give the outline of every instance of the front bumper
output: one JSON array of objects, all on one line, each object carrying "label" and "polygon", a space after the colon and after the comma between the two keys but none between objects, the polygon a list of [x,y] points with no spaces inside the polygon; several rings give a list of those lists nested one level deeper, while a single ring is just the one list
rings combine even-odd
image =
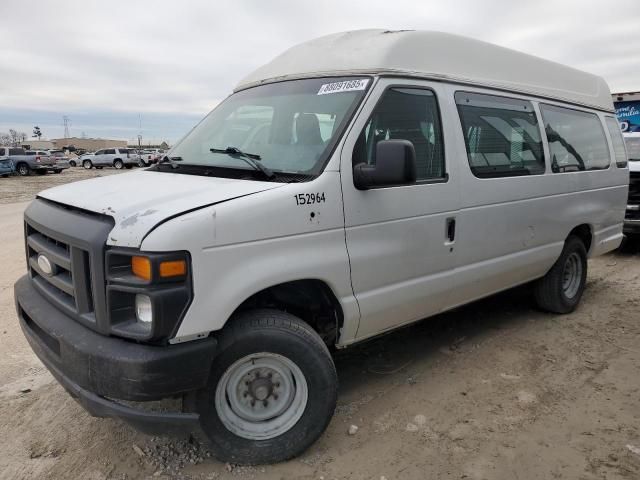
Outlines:
[{"label": "front bumper", "polygon": [[183,394],[202,388],[206,385],[217,342],[213,337],[183,344],[163,346],[148,346],[113,337],[104,336],[88,329],[63,313],[48,302],[33,286],[29,276],[24,276],[14,286],[15,301],[21,327],[32,349],[53,375],[82,406],[94,416],[119,418],[146,432],[163,432],[168,429],[191,430],[197,428],[199,419],[196,413],[177,413],[155,412],[131,407],[111,399],[130,401],[150,401]]}]

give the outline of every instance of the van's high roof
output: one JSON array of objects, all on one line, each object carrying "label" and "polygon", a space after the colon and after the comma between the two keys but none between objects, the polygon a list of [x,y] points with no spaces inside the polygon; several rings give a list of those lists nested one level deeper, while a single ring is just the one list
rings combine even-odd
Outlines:
[{"label": "van's high roof", "polygon": [[289,79],[328,75],[379,74],[396,75],[445,80],[461,83],[492,87],[565,101],[613,112],[612,96],[606,82],[601,77],[580,71],[567,66],[485,42],[447,33],[426,31],[392,31],[380,29],[369,29],[332,34],[294,46],[243,79],[236,87],[236,91],[260,84]]}]

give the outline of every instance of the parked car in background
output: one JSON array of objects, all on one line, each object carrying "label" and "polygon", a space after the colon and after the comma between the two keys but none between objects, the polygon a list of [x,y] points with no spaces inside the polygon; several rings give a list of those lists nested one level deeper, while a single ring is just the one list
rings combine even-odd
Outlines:
[{"label": "parked car in background", "polygon": [[51,169],[52,172],[59,174],[64,170],[70,168],[70,163],[68,155],[66,155],[64,151],[60,150],[49,151],[50,156],[55,160],[55,163]]},{"label": "parked car in background", "polygon": [[159,158],[159,154],[153,150],[141,150],[140,153],[140,160],[138,165],[141,167],[147,167],[158,162]]},{"label": "parked car in background", "polygon": [[624,137],[629,164],[630,177],[629,190],[625,219],[624,230],[625,235],[631,239],[636,240],[640,238],[640,133],[625,133]]},{"label": "parked car in background", "polygon": [[14,166],[12,160],[8,157],[0,157],[0,177],[5,178],[12,174],[14,171]]},{"label": "parked car in background", "polygon": [[[87,160],[91,163],[95,154],[93,153],[85,153],[72,160],[71,159],[70,163],[72,167],[79,166],[84,166],[84,161]],[[91,168],[89,167],[84,167],[87,168]]]},{"label": "parked car in background", "polygon": [[134,149],[124,148],[114,148],[110,149],[97,150],[93,156],[86,158],[82,157],[82,166],[87,169],[96,168],[101,168],[107,166],[111,166],[117,169],[125,168],[129,169],[138,164],[140,160],[140,156]]},{"label": "parked car in background", "polygon": [[45,174],[50,168],[54,161],[49,155],[48,152],[39,150],[33,151],[26,151],[21,147],[0,147],[0,157],[9,157],[12,161],[16,171],[22,176],[29,175],[32,171],[41,174]]}]

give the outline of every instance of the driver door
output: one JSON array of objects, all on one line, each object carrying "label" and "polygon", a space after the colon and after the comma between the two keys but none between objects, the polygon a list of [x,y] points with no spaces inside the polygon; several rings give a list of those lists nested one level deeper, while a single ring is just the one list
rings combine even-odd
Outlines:
[{"label": "driver door", "polygon": [[[435,83],[393,79],[380,79],[347,137],[341,159],[341,176],[344,200],[346,240],[350,261],[353,290],[361,311],[361,319],[355,338],[363,338],[439,312],[448,306],[455,262],[455,224],[459,206],[459,192],[454,164],[448,161],[447,144],[453,141],[444,127],[438,97],[446,97],[444,87]],[[353,166],[360,163],[375,164],[375,147],[378,140],[402,139],[412,141],[416,152],[417,182],[410,185],[388,186],[359,191],[353,184]]]}]

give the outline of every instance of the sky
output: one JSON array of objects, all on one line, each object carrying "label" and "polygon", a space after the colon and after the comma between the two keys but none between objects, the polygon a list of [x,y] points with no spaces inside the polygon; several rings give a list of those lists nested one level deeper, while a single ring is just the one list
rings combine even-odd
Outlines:
[{"label": "sky", "polygon": [[468,36],[543,57],[603,76],[613,91],[640,91],[640,51],[638,44],[640,9],[621,4],[615,10],[610,2],[591,0],[412,0],[322,1],[288,0],[127,0],[0,0],[0,133],[12,128],[31,134],[34,125],[39,125],[46,138],[63,137],[63,115],[71,119],[70,135],[125,139],[133,142],[141,133],[144,143],[175,142],[231,92],[240,79],[294,44],[331,33],[366,28],[439,30]]}]

